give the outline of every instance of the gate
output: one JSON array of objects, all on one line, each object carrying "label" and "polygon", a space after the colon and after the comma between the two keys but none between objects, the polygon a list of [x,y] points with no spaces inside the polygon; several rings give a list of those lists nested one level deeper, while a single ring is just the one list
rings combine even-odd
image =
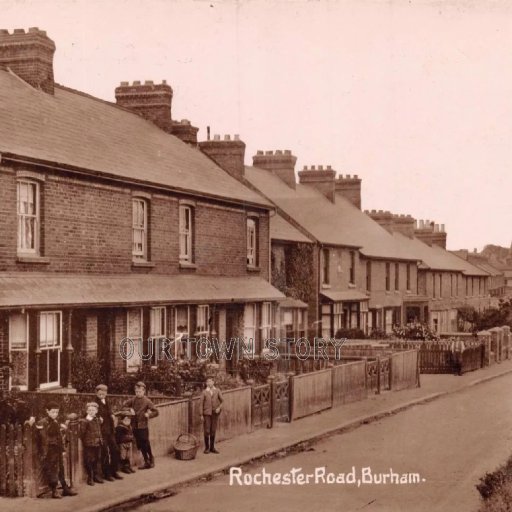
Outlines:
[{"label": "gate", "polygon": [[254,428],[268,427],[271,422],[270,412],[271,410],[271,385],[268,384],[261,385],[252,387],[251,399],[252,403],[252,424]]}]

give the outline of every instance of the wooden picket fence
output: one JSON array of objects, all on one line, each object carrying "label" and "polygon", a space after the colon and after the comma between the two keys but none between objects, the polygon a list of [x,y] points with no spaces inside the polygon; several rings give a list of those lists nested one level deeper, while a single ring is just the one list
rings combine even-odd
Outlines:
[{"label": "wooden picket fence", "polygon": [[464,340],[464,350],[457,350],[454,346],[453,342],[448,340],[436,341],[398,341],[390,342],[390,346],[394,349],[402,350],[408,348],[415,348],[419,350],[419,363],[420,373],[431,374],[461,374],[479,369],[485,366],[486,356],[486,348],[485,344],[477,340],[471,338]]},{"label": "wooden picket fence", "polygon": [[0,496],[9,497],[13,497],[24,496],[24,460],[25,446],[23,440],[25,433],[24,427],[20,425],[0,425]]},{"label": "wooden picket fence", "polygon": [[[357,360],[350,358],[337,361],[337,365],[328,362],[325,369],[280,377],[270,376],[267,383],[262,385],[250,385],[223,391],[224,400],[218,435],[221,440],[249,433],[258,428],[272,428],[278,421],[290,421],[320,412],[349,402],[366,398],[368,393],[391,389],[400,389],[419,385],[417,372],[418,350],[396,352],[391,356],[373,359],[361,357]],[[0,496],[7,497],[29,496],[36,497],[48,491],[42,474],[37,441],[37,428],[28,424],[0,426]],[[200,437],[202,432],[199,410],[199,397],[188,394],[182,399],[156,403],[160,413],[150,424],[153,449],[155,456],[166,456],[173,453],[174,444],[180,434],[188,432]],[[66,479],[74,486],[84,485],[85,479],[81,444],[78,434],[78,420],[70,419],[65,436],[65,456],[64,463]],[[84,396],[72,397],[63,395],[60,399],[66,413],[73,412],[71,404],[81,408],[84,400],[90,398]],[[133,456],[135,462],[137,455],[135,449]],[[120,398],[116,403],[122,403]]]}]

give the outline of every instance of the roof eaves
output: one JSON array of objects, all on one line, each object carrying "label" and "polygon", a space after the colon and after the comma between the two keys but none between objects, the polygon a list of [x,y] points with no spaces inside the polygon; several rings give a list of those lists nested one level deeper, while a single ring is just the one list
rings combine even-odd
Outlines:
[{"label": "roof eaves", "polygon": [[214,199],[225,203],[255,207],[261,208],[267,210],[272,210],[272,204],[258,203],[251,201],[232,198],[176,187],[169,186],[145,180],[139,180],[132,178],[122,177],[109,173],[92,169],[81,168],[63,163],[46,161],[41,159],[34,158],[7,152],[0,152],[0,163],[5,160],[30,165],[36,165],[42,167],[46,167],[55,170],[75,173],[88,176],[94,176],[118,182],[142,185],[156,189],[170,191],[197,197],[202,197],[210,199]]}]

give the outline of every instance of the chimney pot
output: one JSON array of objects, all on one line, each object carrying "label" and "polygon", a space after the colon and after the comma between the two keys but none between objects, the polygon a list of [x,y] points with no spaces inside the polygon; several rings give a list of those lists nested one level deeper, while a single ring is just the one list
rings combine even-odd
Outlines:
[{"label": "chimney pot", "polygon": [[311,167],[311,171],[312,169],[313,171],[317,169],[315,167],[313,164]]},{"label": "chimney pot", "polygon": [[167,81],[165,79],[163,80],[162,81],[162,85],[167,85]]},{"label": "chimney pot", "polygon": [[218,134],[214,134],[214,136],[213,140],[216,141],[220,141],[220,135]]},{"label": "chimney pot", "polygon": [[291,154],[291,150],[284,150],[284,154],[288,156],[292,155]]},{"label": "chimney pot", "polygon": [[355,174],[354,177],[354,179],[359,179],[357,174]]},{"label": "chimney pot", "polygon": [[323,166],[321,165],[319,165],[318,168],[319,171],[323,171]]},{"label": "chimney pot", "polygon": [[240,139],[240,138],[239,134],[234,134],[234,139],[235,141],[239,141]]},{"label": "chimney pot", "polygon": [[257,155],[260,156],[264,154],[265,153],[261,150],[257,150]]},{"label": "chimney pot", "polygon": [[332,170],[332,166],[331,165],[327,165],[327,170],[330,170],[328,171]]},{"label": "chimney pot", "polygon": [[230,135],[229,134],[225,134],[227,135],[224,135],[224,140],[226,141],[230,141],[231,139]]}]

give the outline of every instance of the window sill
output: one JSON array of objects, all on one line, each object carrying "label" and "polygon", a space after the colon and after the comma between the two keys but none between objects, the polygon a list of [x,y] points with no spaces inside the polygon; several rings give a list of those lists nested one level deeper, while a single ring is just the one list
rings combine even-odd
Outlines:
[{"label": "window sill", "polygon": [[348,288],[353,289],[357,288],[356,287],[355,283],[349,283],[348,286]]},{"label": "window sill", "polygon": [[260,272],[262,267],[254,266],[247,265],[247,271],[250,272]]},{"label": "window sill", "polygon": [[155,267],[155,263],[154,262],[146,261],[132,261],[132,267],[137,268],[153,268]]},{"label": "window sill", "polygon": [[331,289],[331,285],[329,284],[323,284],[321,285],[322,289]]},{"label": "window sill", "polygon": [[184,261],[180,261],[179,264],[180,269],[193,269],[193,270],[197,268],[197,264],[190,262]]},{"label": "window sill", "polygon": [[44,257],[35,255],[18,255],[17,258],[17,262],[20,263],[41,264],[48,264],[50,263],[50,259],[48,257]]},{"label": "window sill", "polygon": [[412,291],[410,290],[406,290],[406,294],[411,295],[412,293]]},{"label": "window sill", "polygon": [[387,290],[385,292],[386,295],[391,295],[391,291]]}]

